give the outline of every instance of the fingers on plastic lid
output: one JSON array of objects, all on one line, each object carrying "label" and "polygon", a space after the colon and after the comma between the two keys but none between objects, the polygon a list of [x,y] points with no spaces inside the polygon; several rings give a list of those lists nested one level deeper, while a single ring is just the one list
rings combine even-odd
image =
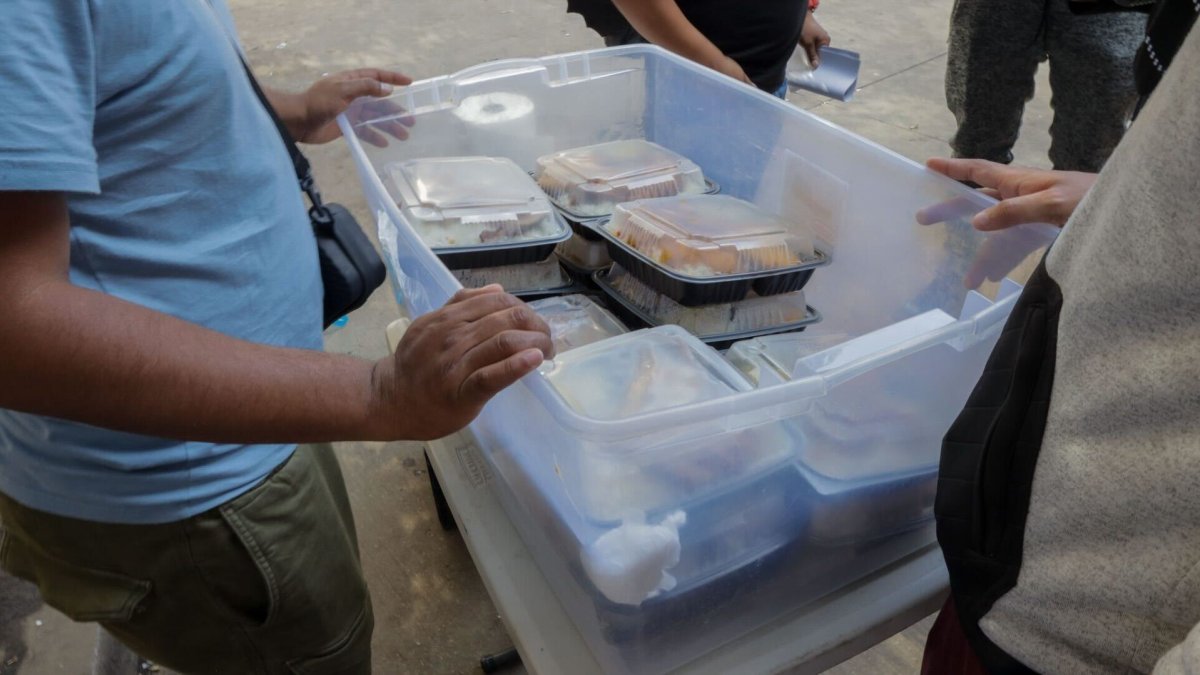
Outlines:
[{"label": "fingers on plastic lid", "polygon": [[466,396],[475,401],[483,402],[514,383],[537,368],[543,360],[542,353],[537,349],[526,349],[503,360],[475,371],[469,375],[463,383],[462,390]]}]

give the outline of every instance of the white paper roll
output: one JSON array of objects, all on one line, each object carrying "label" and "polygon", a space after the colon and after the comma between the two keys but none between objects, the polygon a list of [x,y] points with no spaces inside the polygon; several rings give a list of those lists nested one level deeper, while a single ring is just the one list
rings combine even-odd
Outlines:
[{"label": "white paper roll", "polygon": [[454,112],[466,127],[472,152],[483,155],[508,157],[524,167],[530,167],[537,155],[534,142],[537,137],[536,121],[533,101],[522,95],[506,92],[495,92],[470,96],[463,100]]}]

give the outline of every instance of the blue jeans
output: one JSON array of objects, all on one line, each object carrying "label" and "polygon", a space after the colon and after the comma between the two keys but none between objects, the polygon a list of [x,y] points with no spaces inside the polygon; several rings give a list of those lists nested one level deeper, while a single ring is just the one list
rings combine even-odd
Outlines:
[{"label": "blue jeans", "polygon": [[785,80],[780,86],[773,94],[775,96],[786,101],[788,92],[789,91],[788,84],[785,77]]}]

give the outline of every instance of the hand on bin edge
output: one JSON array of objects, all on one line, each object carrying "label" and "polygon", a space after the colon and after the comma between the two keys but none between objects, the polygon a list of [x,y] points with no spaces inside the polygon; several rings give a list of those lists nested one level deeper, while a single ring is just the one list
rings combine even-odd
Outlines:
[{"label": "hand on bin edge", "polygon": [[976,288],[986,280],[998,280],[1014,269],[1027,255],[1045,244],[1046,237],[1040,230],[1015,226],[1036,223],[1048,223],[1062,228],[1096,179],[1096,174],[1076,172],[1052,171],[1010,166],[984,160],[932,158],[926,163],[929,168],[956,180],[971,181],[980,185],[982,192],[999,200],[997,204],[980,211],[976,202],[965,198],[957,198],[921,209],[915,216],[919,224],[930,225],[951,220],[969,218],[974,229],[992,233],[982,243],[963,281],[965,288]]},{"label": "hand on bin edge", "polygon": [[349,109],[354,100],[365,97],[374,97],[355,107],[353,116],[360,120],[381,120],[365,127],[357,134],[366,142],[381,147],[389,144],[380,131],[399,140],[406,140],[414,121],[412,117],[403,115],[404,109],[385,98],[391,94],[394,86],[405,86],[412,83],[411,78],[398,72],[372,68],[364,68],[331,74],[320,78],[302,94],[303,112],[299,131],[296,135],[298,141],[313,144],[324,143],[340,137],[340,131],[335,122],[336,117]]},{"label": "hand on bin edge", "polygon": [[[1079,172],[1053,171],[1010,166],[984,160],[933,158],[927,161],[928,168],[956,180],[973,182],[981,186],[983,192],[999,200],[999,203],[974,215],[970,222],[977,230],[994,231],[1022,224],[1043,222],[1062,227],[1096,180],[1097,174]],[[920,224],[930,224],[947,219],[937,204],[916,214]]]},{"label": "hand on bin edge", "polygon": [[427,440],[439,438],[459,430],[475,418],[489,399],[539,366],[543,360],[555,356],[548,325],[523,302],[494,285],[478,289],[462,289],[442,308],[417,318],[404,335],[394,355],[377,361],[372,370],[372,419],[377,426],[370,437],[384,439]]}]

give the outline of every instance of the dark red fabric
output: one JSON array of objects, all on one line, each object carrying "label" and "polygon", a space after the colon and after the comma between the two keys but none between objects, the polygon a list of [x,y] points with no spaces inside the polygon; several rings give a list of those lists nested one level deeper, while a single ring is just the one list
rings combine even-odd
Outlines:
[{"label": "dark red fabric", "polygon": [[947,599],[927,637],[921,670],[921,675],[988,675],[986,671],[967,639],[960,622],[954,602],[952,597]]}]

